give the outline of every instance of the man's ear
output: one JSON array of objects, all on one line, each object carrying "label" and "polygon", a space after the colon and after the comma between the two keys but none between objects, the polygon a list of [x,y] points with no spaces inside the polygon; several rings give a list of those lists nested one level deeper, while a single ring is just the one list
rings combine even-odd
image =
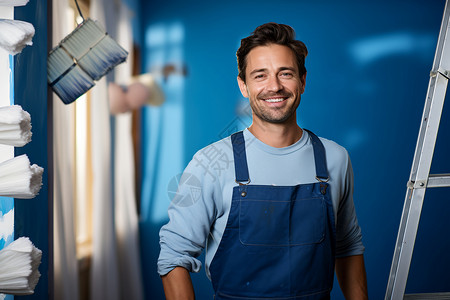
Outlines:
[{"label": "man's ear", "polygon": [[237,79],[240,91],[241,91],[242,95],[246,98],[248,98],[248,92],[247,87],[244,81],[238,76]]},{"label": "man's ear", "polygon": [[306,78],[307,73],[306,72],[301,76],[300,80],[302,84],[301,93],[302,94],[303,94],[305,90]]}]

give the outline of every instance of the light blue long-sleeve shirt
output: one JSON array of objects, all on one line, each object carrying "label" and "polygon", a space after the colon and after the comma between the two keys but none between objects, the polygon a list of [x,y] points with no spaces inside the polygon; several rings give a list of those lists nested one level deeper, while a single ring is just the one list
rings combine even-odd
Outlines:
[{"label": "light blue long-sleeve shirt", "polygon": [[[196,153],[184,172],[179,183],[178,190],[168,209],[169,222],[160,229],[160,243],[161,249],[158,261],[158,273],[163,276],[177,266],[181,266],[192,272],[199,272],[202,264],[197,258],[206,247],[205,266],[209,278],[209,267],[223,235],[230,210],[233,187],[237,186],[235,179],[235,172],[231,138],[227,137],[202,149]],[[249,173],[251,184],[260,185],[280,185],[289,186],[317,182],[312,145],[308,133],[304,130],[301,139],[291,146],[280,148],[268,146],[256,138],[246,129],[244,135]],[[356,216],[353,200],[353,171],[347,151],[335,142],[321,138],[325,148],[331,194],[336,223],[336,257],[364,254],[361,231]]]}]

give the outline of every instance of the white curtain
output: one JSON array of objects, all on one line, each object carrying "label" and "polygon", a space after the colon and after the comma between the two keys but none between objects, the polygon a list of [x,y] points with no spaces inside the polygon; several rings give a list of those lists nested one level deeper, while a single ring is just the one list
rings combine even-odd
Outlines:
[{"label": "white curtain", "polygon": [[91,132],[93,184],[93,223],[91,273],[91,299],[100,300],[112,300],[119,299],[119,281],[114,219],[114,211],[112,187],[112,174],[110,122],[107,98],[106,78],[102,78],[91,92]]},{"label": "white curtain", "polygon": [[[134,156],[132,137],[132,116],[131,112],[116,115],[115,120],[114,176],[116,231],[119,259],[120,281],[122,286],[121,291],[121,299],[143,300],[143,296],[138,227],[138,220],[136,204]],[[131,23],[131,13],[123,3],[119,8],[117,35],[117,42],[129,52],[128,63],[121,64],[115,70],[115,82],[122,85],[127,85],[130,81],[132,73],[132,63],[133,59],[132,54],[133,45]]]},{"label": "white curtain", "polygon": [[[79,296],[79,290],[78,267],[76,253],[76,243],[74,223],[74,163],[75,159],[74,147],[74,105],[65,105],[57,96],[53,94],[53,135],[54,141],[53,145],[54,161],[54,279],[54,291],[55,299],[78,300]],[[71,31],[67,23],[67,10],[68,4],[67,0],[52,0],[53,10],[52,22],[53,33],[52,37],[54,46]]]},{"label": "white curtain", "polygon": [[[100,300],[113,300],[120,299],[119,279],[117,259],[118,259],[117,252],[115,234],[113,197],[112,188],[111,132],[109,109],[107,97],[107,86],[106,77],[103,77],[92,90],[91,95],[91,132],[93,183],[93,242],[90,288],[91,299]],[[105,24],[105,15],[104,8],[109,6],[102,0],[96,0],[91,2],[91,16],[94,20],[98,20],[101,24]]]},{"label": "white curtain", "polygon": [[132,142],[130,133],[131,131],[131,114],[127,113],[116,117],[116,123],[115,174],[115,197],[116,223],[118,247],[120,272],[121,292],[121,299],[124,300],[128,299],[139,300],[143,299],[143,291],[141,275],[141,271],[138,236],[138,217],[137,219],[134,191],[134,164]]},{"label": "white curtain", "polygon": [[[91,299],[100,300],[113,300],[120,299],[120,294],[117,247],[115,233],[112,176],[111,143],[111,127],[107,93],[107,84],[106,77],[103,77],[92,90],[90,103],[91,107],[91,132],[93,183],[93,241],[91,270],[90,291]],[[105,9],[110,6],[103,0],[95,0],[91,2],[91,18],[98,21],[105,26]],[[115,17],[108,14],[109,19]]]},{"label": "white curtain", "polygon": [[[131,115],[125,114],[115,118],[115,156],[113,165],[111,146],[111,126],[107,93],[107,82],[105,77],[100,80],[92,91],[91,110],[92,157],[94,178],[93,187],[94,191],[93,224],[93,248],[91,278],[91,299],[102,300],[129,299],[138,300],[143,299],[140,266],[138,236],[138,223],[135,204],[134,177],[134,163],[131,136]],[[120,30],[123,44],[119,43],[131,53],[131,29],[118,30],[117,26],[124,23],[118,21],[122,11],[120,1],[92,0],[91,5],[91,16],[94,20],[98,20],[107,30],[110,35],[117,40],[117,36]],[[124,65],[117,67],[116,77],[123,83],[130,79],[130,66],[128,62],[128,66]],[[113,200],[113,187],[114,188],[115,204]],[[123,15],[126,20],[129,15]]]}]

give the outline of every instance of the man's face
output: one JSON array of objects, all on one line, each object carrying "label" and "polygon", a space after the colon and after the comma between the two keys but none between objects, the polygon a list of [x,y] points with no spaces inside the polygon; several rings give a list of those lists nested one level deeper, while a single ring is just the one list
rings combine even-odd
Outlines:
[{"label": "man's face", "polygon": [[304,91],[304,87],[306,74],[300,77],[298,68],[295,56],[291,49],[285,46],[274,44],[270,44],[266,46],[259,46],[251,50],[247,56],[246,79],[246,84],[238,76],[238,82],[242,95],[249,99],[253,114],[253,122],[286,123],[296,117],[296,110],[300,102],[301,95]]}]

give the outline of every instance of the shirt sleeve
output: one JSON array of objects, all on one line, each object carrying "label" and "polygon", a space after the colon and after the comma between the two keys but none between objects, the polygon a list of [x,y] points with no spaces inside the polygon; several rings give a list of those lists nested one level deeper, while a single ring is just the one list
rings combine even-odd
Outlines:
[{"label": "shirt sleeve", "polygon": [[179,265],[191,272],[199,272],[201,268],[202,264],[197,258],[201,253],[204,248],[213,222],[217,213],[216,207],[214,199],[220,200],[220,187],[214,173],[207,165],[203,165],[198,152],[186,168],[180,179],[178,189],[172,200],[168,210],[169,222],[160,229],[160,253],[157,264],[158,272],[161,276],[166,274]]},{"label": "shirt sleeve", "polygon": [[362,240],[362,236],[361,229],[358,223],[353,198],[353,172],[351,162],[347,153],[347,169],[345,175],[342,197],[339,202],[337,215],[336,236],[336,257],[342,257],[363,254],[365,249]]}]

